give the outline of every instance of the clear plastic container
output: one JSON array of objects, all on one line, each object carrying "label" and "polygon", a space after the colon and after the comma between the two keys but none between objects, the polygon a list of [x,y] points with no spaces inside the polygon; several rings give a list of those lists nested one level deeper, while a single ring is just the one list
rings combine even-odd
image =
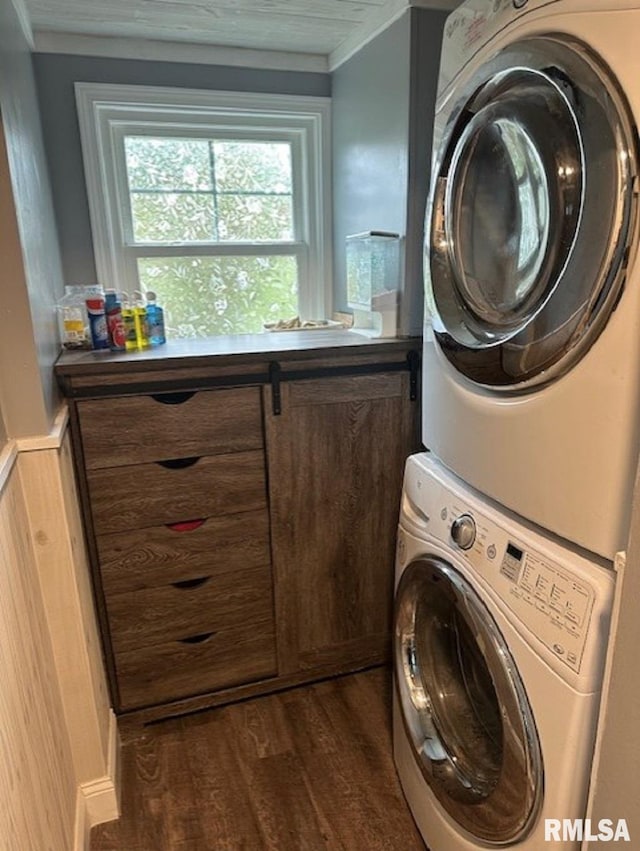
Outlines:
[{"label": "clear plastic container", "polygon": [[353,309],[370,311],[379,309],[374,301],[382,297],[395,298],[399,285],[400,238],[398,234],[380,231],[371,231],[346,237],[346,269],[348,306]]},{"label": "clear plastic container", "polygon": [[72,285],[65,287],[65,294],[58,302],[56,306],[61,342],[64,349],[91,349],[92,345],[87,311],[86,306],[87,288],[83,286]]}]

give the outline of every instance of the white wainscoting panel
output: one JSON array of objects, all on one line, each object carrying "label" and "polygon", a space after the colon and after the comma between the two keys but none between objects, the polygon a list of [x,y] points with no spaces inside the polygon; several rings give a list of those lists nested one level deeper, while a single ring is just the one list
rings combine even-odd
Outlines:
[{"label": "white wainscoting panel", "polygon": [[28,517],[20,479],[15,466],[0,496],[0,668],[2,679],[0,690],[0,832],[3,851],[25,851],[29,849],[52,849],[66,851],[72,847],[77,788],[69,739],[47,623],[40,593],[37,568],[29,534]]}]

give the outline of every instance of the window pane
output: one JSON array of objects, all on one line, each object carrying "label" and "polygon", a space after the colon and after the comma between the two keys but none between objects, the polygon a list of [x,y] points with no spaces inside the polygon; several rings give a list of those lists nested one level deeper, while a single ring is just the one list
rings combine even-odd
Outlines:
[{"label": "window pane", "polygon": [[255,195],[221,195],[218,199],[218,212],[219,218],[218,233],[221,241],[285,241],[293,239],[291,196]]},{"label": "window pane", "polygon": [[129,190],[180,191],[178,190],[211,190],[210,146],[208,140],[140,137],[126,137],[124,141]]},{"label": "window pane", "polygon": [[145,193],[131,193],[131,204],[134,242],[165,243],[175,242],[186,243],[215,240],[215,213],[213,196],[207,193],[182,194],[170,193],[151,194]]},{"label": "window pane", "polygon": [[167,337],[172,338],[203,337],[225,334],[262,332],[264,323],[298,314],[297,285],[297,261],[291,256],[263,257],[217,257],[143,258],[138,260],[138,272],[142,287],[156,292],[159,303],[165,308]]},{"label": "window pane", "polygon": [[219,192],[261,192],[281,194],[292,194],[292,184],[291,148],[290,143],[238,141],[216,141],[213,146],[214,152],[216,183]]}]

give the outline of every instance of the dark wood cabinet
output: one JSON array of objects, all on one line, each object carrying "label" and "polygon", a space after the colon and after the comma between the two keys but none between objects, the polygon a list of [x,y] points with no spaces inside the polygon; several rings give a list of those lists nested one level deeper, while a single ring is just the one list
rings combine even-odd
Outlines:
[{"label": "dark wood cabinet", "polygon": [[415,406],[409,403],[409,378],[407,374],[382,372],[378,374],[296,381],[282,387],[281,415],[267,414],[266,427],[270,509],[276,588],[279,672],[288,674],[331,666],[361,666],[383,662],[388,657],[393,585],[394,546],[404,463],[415,435]]},{"label": "dark wood cabinet", "polygon": [[96,598],[114,706],[119,715],[138,721],[150,720],[381,663],[389,657],[395,535],[405,457],[417,448],[416,364],[407,341],[342,350],[280,353],[280,358],[214,358],[192,364],[139,358],[127,366],[115,358],[85,362],[65,355],[57,370],[69,400],[72,432]]}]

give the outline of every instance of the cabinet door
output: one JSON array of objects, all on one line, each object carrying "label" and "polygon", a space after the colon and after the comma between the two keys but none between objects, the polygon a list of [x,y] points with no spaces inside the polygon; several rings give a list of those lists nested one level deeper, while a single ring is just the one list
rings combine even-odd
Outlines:
[{"label": "cabinet door", "polygon": [[282,414],[273,415],[270,388],[265,388],[266,431],[276,597],[279,674],[322,668],[350,670],[388,658],[393,591],[395,541],[405,457],[416,449],[416,403],[409,400],[409,376],[398,372],[353,377],[325,378],[285,383],[281,386]]}]

